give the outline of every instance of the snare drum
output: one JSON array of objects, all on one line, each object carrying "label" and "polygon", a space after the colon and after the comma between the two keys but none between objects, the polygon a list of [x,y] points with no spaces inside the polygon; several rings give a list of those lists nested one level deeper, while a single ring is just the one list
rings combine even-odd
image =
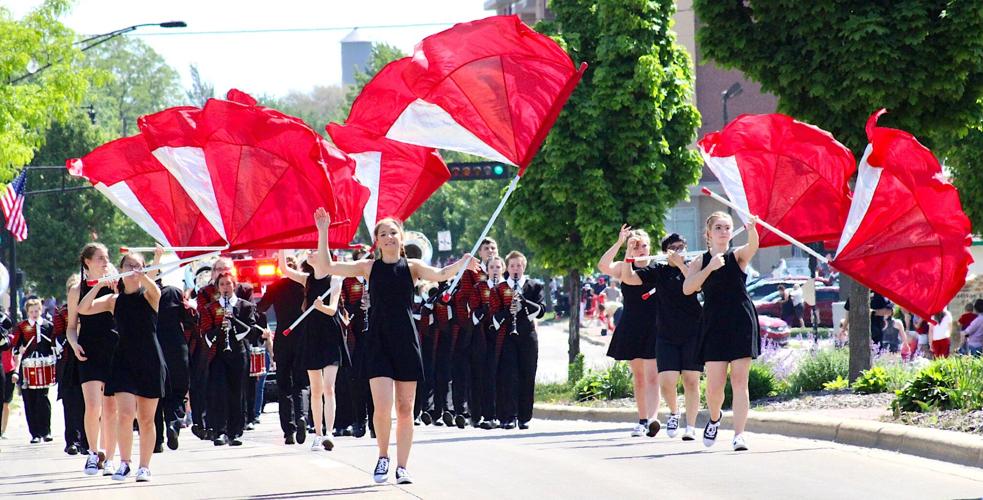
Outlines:
[{"label": "snare drum", "polygon": [[28,389],[45,389],[54,386],[56,377],[55,373],[56,360],[55,356],[40,356],[36,357],[25,358],[22,362],[22,370],[24,378],[24,387]]},{"label": "snare drum", "polygon": [[258,377],[266,374],[266,351],[265,347],[251,347],[249,351],[249,375],[252,377]]}]

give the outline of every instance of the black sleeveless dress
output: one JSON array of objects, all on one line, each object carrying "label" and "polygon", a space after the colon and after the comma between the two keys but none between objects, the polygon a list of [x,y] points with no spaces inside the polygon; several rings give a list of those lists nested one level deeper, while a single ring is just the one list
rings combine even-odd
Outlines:
[{"label": "black sleeveless dress", "polygon": [[[756,358],[760,352],[759,327],[755,308],[746,288],[746,273],[741,270],[733,250],[728,250],[724,257],[725,265],[709,275],[702,286],[704,301],[701,329],[701,349],[703,361],[732,361],[743,358]],[[702,255],[702,268],[706,267],[712,255],[708,252]]]},{"label": "black sleeveless dress", "polygon": [[[342,334],[338,315],[330,316],[318,310],[313,310],[304,321],[305,325],[303,363],[305,370],[319,370],[331,365],[342,365]],[[331,274],[316,280],[312,269],[306,280],[305,291],[305,306],[310,307],[318,297],[325,293],[330,288],[331,280]]]},{"label": "black sleeveless dress", "polygon": [[641,297],[653,287],[644,285],[633,285],[622,283],[621,288],[624,304],[621,318],[612,336],[607,355],[617,360],[646,359],[656,359],[656,352],[658,301],[658,294],[654,294],[645,300]]},{"label": "black sleeveless dress", "polygon": [[162,398],[165,393],[166,367],[156,333],[158,315],[144,297],[145,290],[141,287],[136,293],[121,293],[117,296],[114,312],[119,331],[119,341],[116,354],[113,358],[110,380],[106,387],[114,393],[124,392],[147,398]]},{"label": "black sleeveless dress", "polygon": [[[78,371],[80,384],[91,381],[99,381],[105,383],[109,381],[112,360],[119,339],[113,314],[109,312],[90,315],[78,314],[78,342],[84,351],[86,360],[78,362]],[[84,278],[80,284],[79,295],[79,301],[91,290]],[[103,288],[97,294],[97,298],[114,293],[110,288]],[[112,395],[110,391],[105,395]]]},{"label": "black sleeveless dress", "polygon": [[399,381],[421,381],[425,378],[420,345],[414,320],[412,314],[414,287],[409,265],[406,259],[401,257],[397,262],[390,264],[378,259],[374,261],[369,282],[370,303],[368,332],[365,337],[365,355],[364,376],[370,379],[376,377],[387,377]]}]

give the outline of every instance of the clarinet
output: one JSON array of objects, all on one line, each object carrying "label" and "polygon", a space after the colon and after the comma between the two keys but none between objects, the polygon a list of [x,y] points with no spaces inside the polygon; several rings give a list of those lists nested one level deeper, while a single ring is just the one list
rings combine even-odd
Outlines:
[{"label": "clarinet", "polygon": [[[222,331],[225,338],[225,344],[224,351],[228,352],[232,351],[230,343],[230,331],[232,326],[231,321],[228,316],[232,314],[232,311],[227,308],[227,306],[223,306],[223,314]],[[224,298],[227,305],[228,303],[228,298],[223,295],[222,298]]]},{"label": "clarinet", "polygon": [[[514,277],[513,293],[512,297],[512,301],[521,301],[521,291],[519,288],[519,284],[518,277]],[[510,305],[510,310],[513,310],[512,317],[512,328],[511,335],[518,335],[517,326],[517,321],[518,313],[514,311]]]}]

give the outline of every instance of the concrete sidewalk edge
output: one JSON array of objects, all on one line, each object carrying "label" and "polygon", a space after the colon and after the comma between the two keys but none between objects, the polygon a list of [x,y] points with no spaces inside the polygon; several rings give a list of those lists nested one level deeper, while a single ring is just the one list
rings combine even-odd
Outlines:
[{"label": "concrete sidewalk edge", "polygon": [[[952,431],[933,429],[883,422],[853,419],[838,419],[829,417],[783,414],[779,412],[751,411],[746,427],[748,432],[782,435],[792,437],[830,441],[842,444],[886,450],[975,467],[983,467],[983,437]],[[556,420],[585,420],[599,422],[633,423],[637,418],[637,411],[633,408],[596,408],[537,403],[535,407],[535,417]],[[731,426],[731,412],[724,412],[723,420],[724,426]],[[707,420],[707,410],[700,410],[698,424]],[[664,421],[667,414],[664,410],[660,412],[660,420]]]}]

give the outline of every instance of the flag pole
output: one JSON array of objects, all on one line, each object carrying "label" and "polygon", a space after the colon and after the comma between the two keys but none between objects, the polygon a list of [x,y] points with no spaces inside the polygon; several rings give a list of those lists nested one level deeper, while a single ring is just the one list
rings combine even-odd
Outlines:
[{"label": "flag pole", "polygon": [[[521,175],[517,174],[513,179],[508,187],[499,204],[488,221],[481,234],[476,240],[474,245],[470,253],[472,259],[475,255],[479,251],[480,245],[487,235],[509,198],[516,188]],[[454,279],[448,288],[444,293],[443,298],[445,302],[450,300],[451,293],[452,294],[467,268],[468,262],[465,262],[457,273]]]},{"label": "flag pole", "polygon": [[[808,254],[813,256],[822,262],[829,264],[829,259],[828,259],[798,240],[768,223],[759,219],[758,224],[774,233],[791,244],[796,246]],[[706,187],[700,188],[703,194],[709,196],[714,199],[735,210],[746,217],[752,217],[752,215],[726,198],[712,191]]]},{"label": "flag pole", "polygon": [[221,251],[215,251],[198,255],[178,260],[145,267],[138,271],[133,270],[115,274],[108,275],[98,279],[89,279],[85,282],[90,286],[94,286],[101,281],[112,281],[140,272],[147,272],[162,269],[166,267],[176,266],[179,267],[183,265],[194,261],[208,258],[219,255]]}]

